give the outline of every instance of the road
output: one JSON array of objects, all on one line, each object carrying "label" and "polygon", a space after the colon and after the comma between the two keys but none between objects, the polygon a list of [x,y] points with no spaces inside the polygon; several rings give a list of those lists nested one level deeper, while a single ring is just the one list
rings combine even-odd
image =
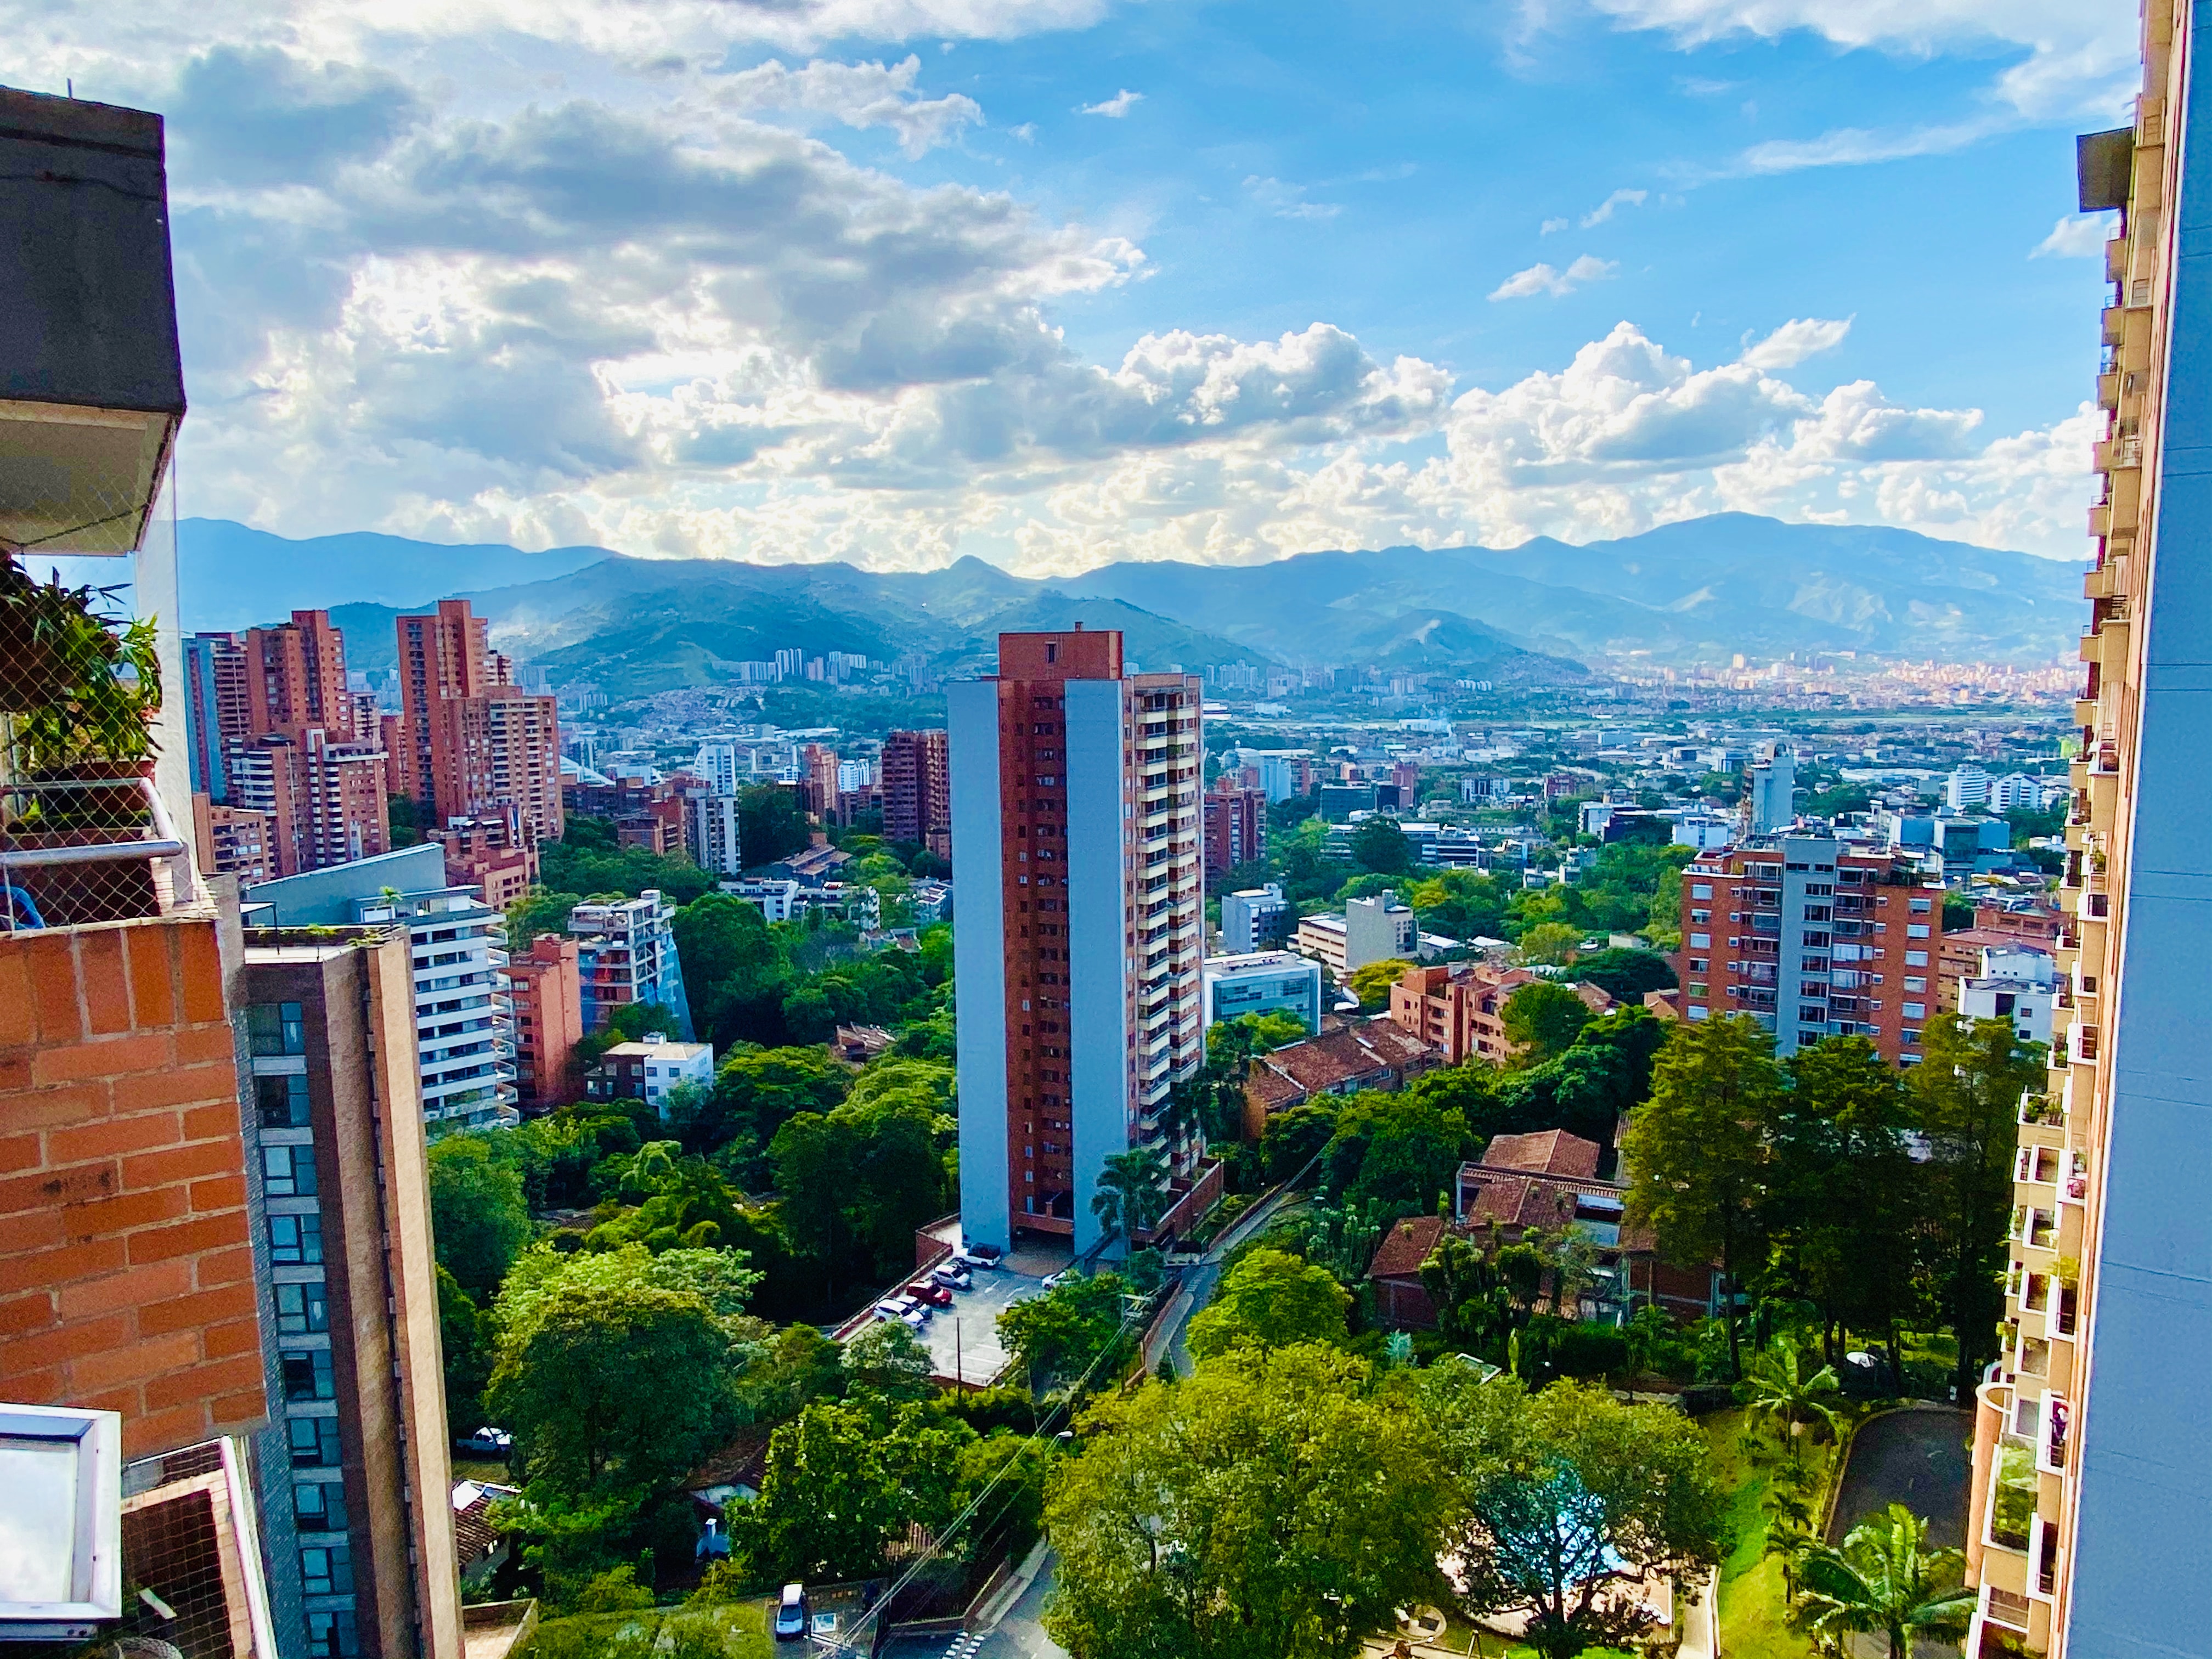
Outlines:
[{"label": "road", "polygon": [[1045,1632],[1041,1621],[1044,1606],[1053,1589],[1056,1575],[1056,1556],[1048,1552],[1033,1582],[977,1649],[975,1659],[1069,1659],[1066,1652]]},{"label": "road", "polygon": [[1862,1427],[1855,1437],[1831,1524],[1831,1540],[1839,1541],[1853,1525],[1898,1501],[1925,1520],[1931,1547],[1956,1548],[1963,1544],[1971,1462],[1965,1444],[1972,1430],[1971,1415],[1945,1408],[1905,1410],[1877,1418]]},{"label": "road", "polygon": [[1182,1303],[1166,1351],[1174,1360],[1177,1376],[1189,1376],[1195,1365],[1185,1343],[1190,1318],[1209,1304],[1217,1289],[1224,1261],[1232,1249],[1264,1228],[1295,1194],[1280,1189],[1250,1209],[1221,1233],[1195,1265],[1185,1269],[1179,1299]]}]

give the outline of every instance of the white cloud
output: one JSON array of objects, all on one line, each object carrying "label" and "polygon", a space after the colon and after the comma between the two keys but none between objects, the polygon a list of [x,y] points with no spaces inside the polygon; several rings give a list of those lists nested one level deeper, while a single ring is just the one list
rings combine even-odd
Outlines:
[{"label": "white cloud", "polygon": [[1852,319],[1791,319],[1744,351],[1740,360],[1753,368],[1768,370],[1786,368],[1840,345],[1850,331]]},{"label": "white cloud", "polygon": [[1306,199],[1306,186],[1285,183],[1277,179],[1254,175],[1243,179],[1243,186],[1256,204],[1275,216],[1297,220],[1326,221],[1336,217],[1342,210],[1340,204],[1312,202]]},{"label": "white cloud", "polygon": [[1991,94],[2019,116],[2038,120],[2112,112],[2135,88],[2137,41],[2135,9],[2071,0],[1589,0],[1592,6],[1623,27],[1664,31],[1686,48],[1746,34],[1770,40],[1802,29],[1847,49],[1875,49],[1903,56],[1923,58],[1954,52],[1970,57],[2008,52],[2017,58],[1996,77]]},{"label": "white cloud", "polygon": [[1954,153],[2000,131],[2005,123],[1992,118],[1959,123],[1881,132],[1858,129],[1838,129],[1810,139],[1768,141],[1748,148],[1737,156],[1729,171],[1742,174],[1777,174],[1825,167],[1866,165],[1929,155]]},{"label": "white cloud", "polygon": [[1619,208],[1625,206],[1642,206],[1647,199],[1649,192],[1641,189],[1616,189],[1596,208],[1583,217],[1580,222],[1581,228],[1587,229],[1612,219]]},{"label": "white cloud", "polygon": [[1110,118],[1121,118],[1127,116],[1133,106],[1144,99],[1145,94],[1123,88],[1115,96],[1095,104],[1079,106],[1078,113],[1102,116]]},{"label": "white cloud", "polygon": [[983,111],[973,100],[957,93],[932,100],[917,97],[913,86],[920,70],[920,58],[911,55],[896,65],[813,61],[794,71],[774,58],[749,70],[713,80],[714,91],[726,109],[750,115],[794,112],[827,116],[854,128],[885,127],[894,131],[905,154],[915,157],[956,137],[963,127],[981,123]]},{"label": "white cloud", "polygon": [[1581,255],[1563,270],[1542,261],[1510,276],[1487,296],[1493,301],[1547,294],[1560,297],[1590,282],[1610,278],[1618,273],[1618,262]]},{"label": "white cloud", "polygon": [[1569,228],[1571,222],[1567,217],[1546,218],[1541,223],[1540,234],[1545,236]]},{"label": "white cloud", "polygon": [[2101,258],[2114,230],[2118,216],[2110,212],[2089,215],[2072,214],[2059,218],[2048,235],[2030,252],[2029,258],[2054,257]]},{"label": "white cloud", "polygon": [[1025,122],[1008,129],[1009,136],[1025,144],[1034,143],[1037,130],[1035,122]]}]

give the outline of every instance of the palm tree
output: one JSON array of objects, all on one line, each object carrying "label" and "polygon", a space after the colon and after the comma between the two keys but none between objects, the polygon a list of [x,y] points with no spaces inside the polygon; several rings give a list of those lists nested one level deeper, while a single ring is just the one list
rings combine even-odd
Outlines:
[{"label": "palm tree", "polygon": [[1754,1359],[1735,1392],[1753,1419],[1781,1423],[1781,1435],[1790,1453],[1793,1467],[1802,1462],[1797,1437],[1799,1425],[1820,1422],[1836,1431],[1839,1413],[1830,1402],[1840,1395],[1840,1387],[1833,1367],[1825,1365],[1809,1376],[1804,1373],[1799,1352],[1793,1344]]},{"label": "palm tree", "polygon": [[1896,1504],[1852,1528],[1840,1548],[1815,1544],[1806,1551],[1798,1573],[1803,1621],[1815,1635],[1826,1638],[1862,1632],[1887,1634],[1891,1659],[1911,1659],[1919,1637],[1954,1640],[1965,1636],[1978,1596],[1957,1584],[1964,1558],[1958,1549],[1925,1550],[1925,1523],[1904,1505]]},{"label": "palm tree", "polygon": [[1091,1206],[1103,1224],[1105,1243],[1126,1232],[1130,1237],[1150,1230],[1167,1208],[1167,1196],[1164,1189],[1168,1173],[1166,1165],[1158,1151],[1141,1147],[1105,1158]]}]

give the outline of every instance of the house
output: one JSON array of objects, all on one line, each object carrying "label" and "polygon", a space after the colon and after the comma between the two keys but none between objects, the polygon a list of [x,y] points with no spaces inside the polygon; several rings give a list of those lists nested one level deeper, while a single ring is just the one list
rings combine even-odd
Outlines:
[{"label": "house", "polygon": [[688,1493],[702,1519],[724,1519],[731,1505],[756,1501],[764,1480],[771,1431],[765,1427],[744,1429],[733,1440],[713,1455],[683,1479],[681,1488]]},{"label": "house", "polygon": [[1443,1237],[1449,1223],[1441,1216],[1419,1216],[1399,1221],[1379,1244],[1368,1270],[1368,1282],[1374,1286],[1374,1316],[1378,1324],[1392,1329],[1436,1329],[1438,1323],[1437,1310],[1419,1271]]},{"label": "house", "polygon": [[488,1513],[494,1501],[520,1497],[520,1488],[487,1482],[465,1480],[455,1484],[451,1492],[455,1549],[464,1592],[483,1589],[510,1555],[509,1543],[492,1526]]},{"label": "house", "polygon": [[1246,1079],[1245,1132],[1249,1138],[1258,1139],[1269,1118],[1320,1095],[1346,1095],[1370,1090],[1393,1092],[1438,1062],[1434,1051],[1418,1038],[1399,1030],[1385,1017],[1350,1022],[1342,1028],[1256,1058]]},{"label": "house", "polygon": [[[1497,966],[1486,960],[1410,969],[1392,988],[1389,1018],[1401,1029],[1441,1051],[1445,1064],[1458,1065],[1474,1058],[1501,1062],[1516,1055],[1522,1047],[1506,1036],[1502,1023],[1504,1009],[1516,990],[1548,977],[1525,968]],[[1595,985],[1576,984],[1570,987],[1596,1016],[1609,1013],[1618,1006],[1609,994]]]},{"label": "house", "polygon": [[870,1025],[836,1026],[834,1039],[830,1046],[834,1053],[849,1063],[864,1064],[877,1058],[889,1049],[895,1038],[884,1027]]},{"label": "house", "polygon": [[714,1079],[714,1048],[709,1043],[679,1042],[653,1031],[639,1041],[617,1043],[609,1048],[586,1075],[586,1097],[596,1101],[623,1099],[642,1100],[665,1117],[668,1094],[681,1083],[711,1089]]}]

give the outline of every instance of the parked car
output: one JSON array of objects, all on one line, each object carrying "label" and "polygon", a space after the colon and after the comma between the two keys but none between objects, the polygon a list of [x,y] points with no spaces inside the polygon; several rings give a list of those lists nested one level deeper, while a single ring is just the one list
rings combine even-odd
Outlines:
[{"label": "parked car", "polygon": [[802,1639],[806,1634],[808,1624],[808,1610],[803,1584],[791,1582],[783,1587],[775,1617],[774,1632],[775,1639],[781,1641]]},{"label": "parked car", "polygon": [[1080,1279],[1082,1275],[1072,1266],[1048,1276],[1042,1282],[1047,1291],[1054,1290]]},{"label": "parked car", "polygon": [[951,1306],[953,1300],[952,1290],[945,1286],[926,1280],[907,1286],[907,1295],[939,1308]]},{"label": "parked car", "polygon": [[966,1252],[972,1256],[978,1257],[995,1266],[1002,1258],[1004,1252],[998,1247],[985,1243],[969,1243],[963,1246]]},{"label": "parked car", "polygon": [[507,1431],[488,1426],[480,1426],[471,1434],[456,1438],[455,1449],[481,1455],[505,1458],[510,1455],[512,1449],[512,1437]]},{"label": "parked car", "polygon": [[941,1266],[933,1270],[929,1277],[931,1282],[949,1291],[965,1291],[972,1285],[972,1276],[966,1268],[957,1266]]},{"label": "parked car", "polygon": [[999,1264],[996,1259],[982,1255],[964,1249],[953,1253],[950,1261],[972,1268],[995,1269]]}]

